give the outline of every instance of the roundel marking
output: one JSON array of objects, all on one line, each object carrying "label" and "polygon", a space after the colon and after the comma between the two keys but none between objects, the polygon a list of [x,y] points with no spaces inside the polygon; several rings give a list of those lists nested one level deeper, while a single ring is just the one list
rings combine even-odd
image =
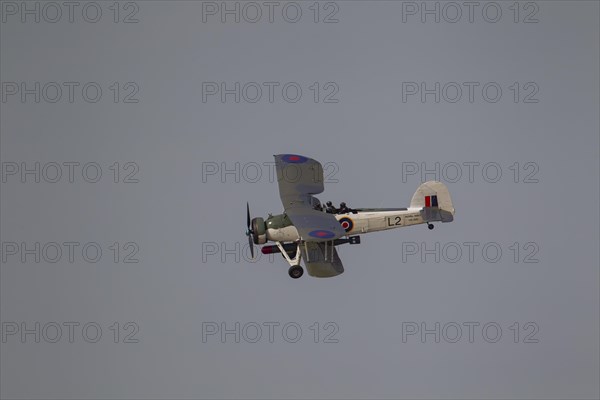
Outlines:
[{"label": "roundel marking", "polygon": [[282,160],[286,162],[291,163],[297,164],[306,162],[309,159],[303,156],[292,154],[287,154],[282,156]]},{"label": "roundel marking", "polygon": [[347,232],[351,231],[353,228],[353,224],[354,226],[352,219],[351,219],[347,217],[344,217],[339,220],[339,221],[343,229]]},{"label": "roundel marking", "polygon": [[334,232],[327,230],[319,229],[321,230],[314,230],[310,232],[309,231],[309,236],[318,238],[322,239],[326,239],[331,238],[336,236]]}]

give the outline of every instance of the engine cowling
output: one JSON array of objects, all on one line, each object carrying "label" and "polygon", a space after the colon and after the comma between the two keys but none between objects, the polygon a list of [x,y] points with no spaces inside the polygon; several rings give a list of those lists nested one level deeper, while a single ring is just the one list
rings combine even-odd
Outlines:
[{"label": "engine cowling", "polygon": [[264,219],[260,217],[255,217],[257,218],[252,219],[252,230],[253,234],[252,235],[254,244],[263,244],[267,242],[266,225]]}]

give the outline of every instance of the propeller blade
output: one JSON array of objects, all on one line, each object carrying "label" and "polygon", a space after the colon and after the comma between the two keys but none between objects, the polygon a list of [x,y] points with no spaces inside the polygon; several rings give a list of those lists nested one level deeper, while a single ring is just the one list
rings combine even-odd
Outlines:
[{"label": "propeller blade", "polygon": [[254,259],[254,244],[252,239],[252,235],[248,235],[248,241],[252,258]]},{"label": "propeller blade", "polygon": [[251,220],[249,208],[249,204],[247,201],[247,229],[250,233],[251,229],[250,228],[251,226]]},{"label": "propeller blade", "polygon": [[247,201],[247,230],[246,234],[248,238],[248,243],[249,245],[252,258],[254,258],[254,252],[253,233],[254,233],[251,228],[251,218],[249,208],[249,204]]}]

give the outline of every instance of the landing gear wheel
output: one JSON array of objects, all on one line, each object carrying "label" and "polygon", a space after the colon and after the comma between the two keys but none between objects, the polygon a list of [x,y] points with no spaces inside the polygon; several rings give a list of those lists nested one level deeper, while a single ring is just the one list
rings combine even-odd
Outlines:
[{"label": "landing gear wheel", "polygon": [[434,225],[430,223],[428,225],[428,229],[431,230],[433,230],[434,229]]},{"label": "landing gear wheel", "polygon": [[297,265],[290,267],[288,272],[290,277],[294,279],[296,279],[300,278],[303,274],[303,269],[300,265]]}]

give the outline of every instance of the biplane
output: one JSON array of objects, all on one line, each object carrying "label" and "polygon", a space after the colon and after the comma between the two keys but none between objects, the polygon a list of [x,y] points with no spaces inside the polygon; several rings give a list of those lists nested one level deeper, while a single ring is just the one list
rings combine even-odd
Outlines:
[{"label": "biplane", "polygon": [[[254,257],[254,245],[265,245],[260,249],[263,254],[281,253],[290,266],[288,273],[290,277],[296,279],[301,277],[304,271],[300,263],[304,261],[308,274],[315,277],[331,277],[339,275],[345,271],[335,247],[344,244],[360,244],[360,235],[368,233],[427,223],[429,230],[434,228],[433,222],[453,222],[455,212],[448,189],[443,183],[436,181],[428,181],[419,186],[413,196],[408,208],[349,208],[343,202],[338,209],[329,202],[324,206],[314,195],[324,192],[323,173],[322,165],[316,160],[296,154],[274,155],[280,196],[284,209],[284,213],[275,215],[270,214],[266,219],[259,217],[251,219],[249,206],[247,202],[247,232],[252,257]],[[270,240],[275,245],[267,245]]]}]

